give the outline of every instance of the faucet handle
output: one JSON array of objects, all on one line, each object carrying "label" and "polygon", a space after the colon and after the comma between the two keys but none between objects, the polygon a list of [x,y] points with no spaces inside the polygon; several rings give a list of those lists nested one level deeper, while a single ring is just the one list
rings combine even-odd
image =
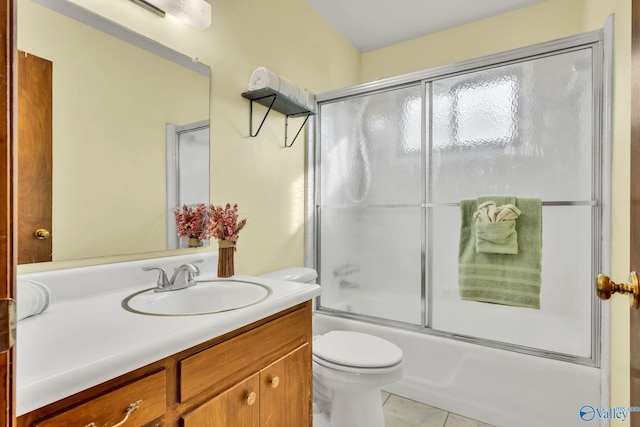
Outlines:
[{"label": "faucet handle", "polygon": [[142,270],[145,271],[149,271],[158,270],[159,272],[157,283],[158,287],[162,287],[161,288],[169,286],[171,283],[167,277],[166,273],[163,268],[157,267],[143,267]]},{"label": "faucet handle", "polygon": [[193,276],[197,276],[200,275],[201,272],[199,267],[194,264],[200,264],[204,263],[204,260],[202,259],[198,259],[200,260],[196,260],[189,263],[186,265],[189,265],[194,268],[189,270],[191,272]]},{"label": "faucet handle", "polygon": [[192,264],[194,268],[195,266],[196,272],[194,273],[196,276],[200,274],[200,268],[195,265],[196,264],[200,264],[204,263],[204,259],[199,259],[194,261],[193,261],[189,264]]}]

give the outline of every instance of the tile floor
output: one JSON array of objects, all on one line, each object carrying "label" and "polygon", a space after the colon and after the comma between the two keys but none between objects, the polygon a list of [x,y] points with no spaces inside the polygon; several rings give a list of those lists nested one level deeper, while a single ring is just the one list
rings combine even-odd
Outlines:
[{"label": "tile floor", "polygon": [[383,408],[385,420],[385,427],[492,427],[491,425],[458,415],[392,394],[382,392]]}]

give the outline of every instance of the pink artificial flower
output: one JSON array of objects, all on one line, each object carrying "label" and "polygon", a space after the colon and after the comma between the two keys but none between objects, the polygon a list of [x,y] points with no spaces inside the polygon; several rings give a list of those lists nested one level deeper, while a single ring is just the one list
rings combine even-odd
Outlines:
[{"label": "pink artificial flower", "polygon": [[237,204],[231,205],[227,203],[225,207],[210,205],[208,214],[209,218],[208,225],[208,234],[220,240],[237,241],[239,232],[246,224],[246,219],[238,221],[239,216]]},{"label": "pink artificial flower", "polygon": [[174,215],[176,220],[178,232],[177,231],[178,236],[183,237],[196,238],[199,240],[205,240],[209,238],[208,229],[208,222],[207,208],[205,204],[197,204],[189,206],[185,205],[180,209],[178,208],[174,209]]}]

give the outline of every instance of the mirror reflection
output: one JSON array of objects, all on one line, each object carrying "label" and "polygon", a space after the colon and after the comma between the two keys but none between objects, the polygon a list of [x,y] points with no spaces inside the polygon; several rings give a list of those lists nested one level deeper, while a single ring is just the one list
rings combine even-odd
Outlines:
[{"label": "mirror reflection", "polygon": [[[20,151],[26,153],[30,143],[37,155],[19,159],[18,193],[28,195],[51,216],[50,223],[35,217],[35,208],[19,213],[20,222],[33,221],[20,229],[19,248],[51,241],[50,259],[37,259],[29,254],[21,256],[19,264],[43,261],[60,261],[166,250],[175,239],[168,234],[168,208],[183,203],[178,187],[181,171],[206,185],[200,194],[208,198],[209,118],[209,68],[121,28],[129,43],[31,1],[18,1],[18,46],[21,56],[50,64],[51,72],[37,74],[38,84],[31,84],[24,90],[28,93],[44,85],[44,90],[35,95],[36,102],[23,102],[18,105],[29,106],[19,127]],[[176,140],[194,141],[197,133],[197,158],[206,160],[189,167],[189,161],[170,154],[195,150],[178,148]],[[25,164],[34,164],[41,157],[50,161],[49,171],[37,167],[45,176],[21,172]],[[51,146],[43,145],[41,136],[28,134],[34,129],[51,134]],[[35,120],[34,110],[40,110],[48,96],[51,104],[50,112],[37,112],[46,119]],[[48,239],[37,239],[35,233],[40,228],[50,232]],[[45,195],[31,194],[21,188],[41,188]],[[180,138],[180,130],[193,129],[192,137]],[[155,49],[153,53],[134,44],[140,42]],[[28,206],[21,198],[19,206]],[[47,203],[47,190],[52,201]],[[52,117],[46,124],[47,113]]]}]

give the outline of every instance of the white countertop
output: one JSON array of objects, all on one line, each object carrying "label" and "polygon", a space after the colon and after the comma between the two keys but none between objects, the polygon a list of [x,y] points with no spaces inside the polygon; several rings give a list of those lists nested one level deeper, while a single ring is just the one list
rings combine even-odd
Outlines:
[{"label": "white countertop", "polygon": [[[48,283],[42,272],[23,276],[33,280],[39,280],[52,288],[52,304],[43,314],[18,321],[17,338],[17,415],[23,414],[221,335],[318,296],[321,292],[318,285],[289,282],[259,277],[236,275],[234,279],[253,281],[271,288],[271,295],[257,304],[233,311],[195,316],[155,316],[132,313],[122,308],[121,301],[132,293],[154,286],[148,282],[132,285],[125,280],[118,280],[118,286],[95,286],[96,292],[87,291],[87,284],[76,297],[67,289],[56,292],[55,283],[63,273],[56,273],[57,278]],[[138,270],[142,264],[163,265],[162,261],[153,260],[149,262],[119,263],[132,265]],[[98,266],[100,277],[115,277],[107,270]],[[205,280],[216,276],[204,271],[198,280]]]}]

